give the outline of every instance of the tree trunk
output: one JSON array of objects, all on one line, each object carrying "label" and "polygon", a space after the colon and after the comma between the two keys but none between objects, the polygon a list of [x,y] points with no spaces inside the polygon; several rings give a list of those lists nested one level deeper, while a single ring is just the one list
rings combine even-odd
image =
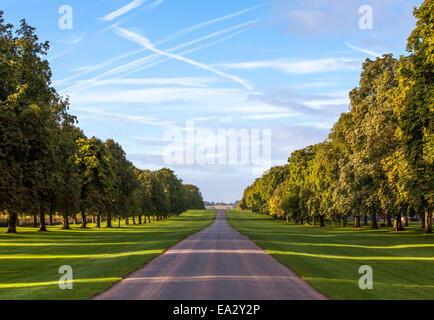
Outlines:
[{"label": "tree trunk", "polygon": [[312,226],[315,226],[316,224],[316,220],[314,215],[312,218]]},{"label": "tree trunk", "polygon": [[136,224],[135,219],[135,215],[133,215],[132,218],[133,225],[135,225]]},{"label": "tree trunk", "polygon": [[110,213],[108,213],[107,222],[106,228],[107,226],[107,228],[111,228],[112,227],[112,223],[110,222],[112,222],[112,218]]},{"label": "tree trunk", "polygon": [[345,217],[347,216],[341,218],[341,227],[346,227],[347,223],[347,218]]},{"label": "tree trunk", "polygon": [[310,224],[310,219],[308,215],[306,218],[306,224]]},{"label": "tree trunk", "polygon": [[81,214],[82,218],[82,223],[81,228],[86,228],[86,224],[87,220],[86,222],[86,217],[85,213],[83,213]]},{"label": "tree trunk", "polygon": [[101,217],[99,213],[96,217],[96,228],[100,228],[101,226]]},{"label": "tree trunk", "polygon": [[368,218],[367,214],[364,214],[364,225],[368,225]]},{"label": "tree trunk", "polygon": [[50,212],[49,217],[49,225],[52,226],[54,225],[53,220],[53,216]]},{"label": "tree trunk", "polygon": [[125,217],[125,225],[129,225],[129,217],[127,217],[129,216]]},{"label": "tree trunk", "polygon": [[425,229],[424,227],[425,233],[432,233],[432,212],[429,211],[428,208],[425,208]]},{"label": "tree trunk", "polygon": [[8,229],[7,233],[17,233],[16,227],[16,223],[17,215],[15,213],[9,212],[8,214],[9,216]]},{"label": "tree trunk", "polygon": [[33,216],[33,226],[34,228],[38,227],[37,215],[35,213]]},{"label": "tree trunk", "polygon": [[354,228],[358,228],[362,227],[360,225],[360,216],[355,216],[354,219]]},{"label": "tree trunk", "polygon": [[371,229],[378,229],[378,227],[376,213],[371,213]]},{"label": "tree trunk", "polygon": [[65,230],[70,230],[69,220],[69,216],[66,212],[63,216],[63,224],[62,229]]},{"label": "tree trunk", "polygon": [[401,218],[401,214],[397,214],[399,215],[395,215],[394,219],[393,228],[392,230],[396,232],[400,231],[404,231],[405,230],[402,226]]},{"label": "tree trunk", "polygon": [[47,231],[46,227],[45,214],[43,211],[44,210],[41,210],[40,215],[40,229],[39,231],[47,232],[45,231]]},{"label": "tree trunk", "polygon": [[142,217],[140,214],[138,217],[138,224],[141,225],[142,223]]},{"label": "tree trunk", "polygon": [[151,219],[149,215],[148,216],[148,222],[151,223]]},{"label": "tree trunk", "polygon": [[118,221],[118,228],[120,228],[121,223],[121,219],[119,216]]},{"label": "tree trunk", "polygon": [[405,214],[403,217],[403,225],[404,227],[408,227],[408,216]]},{"label": "tree trunk", "polygon": [[300,224],[303,224],[303,218],[301,216],[300,220]]},{"label": "tree trunk", "polygon": [[323,215],[319,215],[320,221],[320,227],[325,227],[324,215],[323,217]]},{"label": "tree trunk", "polygon": [[392,225],[391,219],[391,215],[389,214],[387,214],[386,217],[386,227],[391,227]]},{"label": "tree trunk", "polygon": [[425,226],[425,217],[421,215],[419,217],[421,221],[421,228],[423,228],[424,230]]}]

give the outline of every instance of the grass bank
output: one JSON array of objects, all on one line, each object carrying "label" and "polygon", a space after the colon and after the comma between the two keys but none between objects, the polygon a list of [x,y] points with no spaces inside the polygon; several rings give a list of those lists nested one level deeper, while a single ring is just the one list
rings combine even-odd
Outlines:
[{"label": "grass bank", "polygon": [[[18,228],[18,234],[5,234],[7,228],[0,228],[0,299],[88,299],[100,292],[104,291],[130,273],[142,267],[152,259],[186,237],[203,229],[211,224],[215,217],[215,210],[192,210],[163,221],[142,225],[128,226],[122,225],[118,228],[116,223],[114,228],[109,229],[105,228],[98,229],[92,228],[84,230],[76,226],[72,226],[72,230],[65,231],[61,230],[61,226],[49,227],[49,232],[44,233],[38,232],[38,228],[23,227]],[[63,290],[59,289],[58,281],[61,276],[58,271],[61,265],[68,265],[72,267],[74,281],[72,290]]]},{"label": "grass bank", "polygon": [[[290,268],[320,292],[333,299],[434,299],[434,234],[424,234],[419,225],[410,225],[405,232],[396,233],[391,232],[391,228],[382,228],[378,230],[371,230],[368,226],[356,231],[350,227],[342,228],[328,224],[326,227],[288,224],[264,215],[244,211],[226,210],[227,218],[232,227],[247,236],[259,246],[275,257],[278,261]],[[373,290],[361,290],[358,285],[359,279],[362,275],[358,273],[361,265],[370,265],[373,270]]]}]

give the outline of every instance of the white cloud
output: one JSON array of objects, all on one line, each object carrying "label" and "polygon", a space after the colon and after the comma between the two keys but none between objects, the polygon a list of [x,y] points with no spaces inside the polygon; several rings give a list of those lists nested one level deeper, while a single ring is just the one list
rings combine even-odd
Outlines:
[{"label": "white cloud", "polygon": [[310,100],[302,102],[305,105],[314,109],[318,109],[318,110],[322,109],[323,106],[331,105],[338,106],[345,105],[349,105],[350,101],[349,98],[342,97],[342,98],[329,99],[317,100]]},{"label": "white cloud", "polygon": [[67,38],[59,40],[59,42],[64,43],[68,45],[73,45],[77,44],[82,41],[82,40],[86,38],[86,34],[73,38]]},{"label": "white cloud", "polygon": [[373,51],[372,51],[355,46],[350,44],[351,43],[346,42],[346,45],[350,48],[356,51],[368,54],[369,55],[376,57],[380,57],[381,55]]},{"label": "white cloud", "polygon": [[158,49],[145,37],[126,29],[118,27],[114,27],[114,32],[120,36],[137,43],[150,50],[160,55],[164,56],[187,63],[199,68],[213,73],[220,76],[231,80],[237,82],[247,89],[252,90],[252,86],[248,82],[241,78],[233,75],[222,72],[212,67],[205,64],[185,57],[180,55],[171,53]]},{"label": "white cloud", "polygon": [[338,71],[357,70],[361,68],[362,59],[348,58],[328,58],[324,59],[317,59],[297,61],[290,59],[280,59],[246,62],[218,64],[217,66],[230,69],[241,69],[250,70],[266,68],[275,69],[288,74],[307,74]]},{"label": "white cloud", "polygon": [[181,30],[163,40],[166,41],[172,40],[192,32],[200,29],[206,26],[219,22],[232,18],[262,7],[266,5],[265,3],[259,5],[244,9],[228,15],[206,21],[189,27]]},{"label": "white cloud", "polygon": [[82,111],[87,113],[105,117],[106,118],[112,118],[129,121],[136,122],[153,126],[163,127],[168,128],[172,128],[176,127],[172,122],[163,120],[159,120],[154,118],[144,116],[136,115],[129,115],[120,113],[112,112],[106,112],[94,109],[95,108],[75,107],[74,110]]},{"label": "white cloud", "polygon": [[156,1],[146,7],[148,9],[153,9],[157,7],[165,1],[163,0],[156,0]]},{"label": "white cloud", "polygon": [[121,90],[106,90],[97,92],[92,91],[76,94],[71,92],[71,101],[76,104],[123,104],[130,103],[151,104],[155,105],[169,102],[184,101],[193,102],[214,101],[219,97],[224,97],[226,101],[236,101],[240,93],[239,90],[230,89],[192,88],[163,88],[152,88],[133,90],[129,89]]},{"label": "white cloud", "polygon": [[297,115],[294,113],[277,113],[275,114],[261,114],[245,116],[244,119],[251,120],[256,120],[273,119],[277,119],[291,117]]},{"label": "white cloud", "polygon": [[[88,87],[107,86],[115,85],[118,86],[132,86],[155,85],[174,85],[190,87],[199,87],[203,88],[207,87],[207,84],[215,81],[214,78],[188,77],[183,78],[143,78],[139,79],[127,78],[115,78],[106,80],[96,81],[92,82]],[[85,85],[89,82],[84,81]],[[77,83],[80,84],[80,82]]]},{"label": "white cloud", "polygon": [[101,18],[101,20],[106,21],[111,21],[125,14],[134,9],[139,7],[148,0],[135,0],[120,8]]},{"label": "white cloud", "polygon": [[[167,57],[159,59],[159,54],[152,54],[113,68],[87,80],[77,83],[62,90],[62,95],[77,89],[83,90],[92,85],[93,82],[125,72],[125,76],[145,69],[172,59]],[[166,50],[168,52],[172,52],[215,37],[226,33],[230,31],[239,29],[243,27],[245,28],[218,40],[217,41],[193,48],[183,52],[180,54],[188,54],[219,43],[231,38],[242,32],[246,31],[249,27],[259,20],[257,19],[251,21],[233,26],[201,37],[194,40],[189,41]],[[56,81],[55,85],[63,84],[88,73],[95,71],[115,62],[129,57],[146,50],[145,48],[116,57],[101,64],[82,68],[83,72],[67,78]],[[158,42],[163,44],[163,41]]]},{"label": "white cloud", "polygon": [[[174,40],[209,25],[235,17],[266,5],[265,3],[257,6],[252,7],[224,16],[201,23],[181,30],[155,43],[158,45]],[[61,85],[86,74],[100,69],[116,62],[144,51],[145,49],[141,49],[136,51],[115,57],[105,62],[91,66],[76,68],[79,73],[67,78],[56,81],[54,85]],[[257,19],[222,30],[210,34],[197,39],[172,48],[166,51],[174,51],[201,41],[209,39],[238,28],[245,27],[259,20]],[[100,79],[110,74],[112,71],[117,72],[125,71],[123,67],[137,70],[141,70],[145,68],[137,69],[137,64],[143,63],[147,62],[150,56],[144,58],[138,59],[132,62],[108,71],[90,80],[93,81]],[[194,48],[183,54],[185,54],[197,51],[219,43],[231,38],[240,33],[249,29],[245,28],[242,30],[231,34],[212,43]],[[113,25],[104,30],[110,30],[115,26]],[[155,64],[163,62],[161,60]],[[165,61],[170,59],[161,59]]]}]

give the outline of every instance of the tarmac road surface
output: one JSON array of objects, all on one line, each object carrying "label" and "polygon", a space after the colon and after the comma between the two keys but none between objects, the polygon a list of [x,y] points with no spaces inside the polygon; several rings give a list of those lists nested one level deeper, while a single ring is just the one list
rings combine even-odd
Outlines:
[{"label": "tarmac road surface", "polygon": [[150,262],[143,268],[133,273],[102,294],[97,295],[94,299],[99,300],[267,300],[283,300],[328,299],[316,291],[306,282],[301,279],[293,272],[278,262],[271,256],[237,231],[230,227],[226,219],[224,210],[218,210],[215,222],[209,227],[185,239]]}]

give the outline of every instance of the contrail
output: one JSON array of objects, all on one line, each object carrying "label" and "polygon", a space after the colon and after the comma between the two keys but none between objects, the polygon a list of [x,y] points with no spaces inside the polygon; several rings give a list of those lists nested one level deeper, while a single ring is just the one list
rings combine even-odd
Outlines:
[{"label": "contrail", "polygon": [[[184,55],[190,53],[215,45],[231,38],[250,29],[247,27],[263,19],[256,19],[248,22],[236,25],[207,35],[166,50],[168,52],[176,51],[185,47],[188,47],[196,43],[201,42],[205,40],[210,39],[233,30],[239,29],[245,27],[243,30],[233,33],[216,41],[179,53],[180,55]],[[127,73],[127,75],[140,71],[159,64],[172,59],[167,57],[148,65],[143,66],[138,69],[135,69]]]},{"label": "contrail", "polygon": [[184,29],[177,32],[162,41],[167,41],[175,39],[179,37],[197,30],[202,28],[205,26],[229,19],[237,16],[254,10],[263,7],[267,5],[269,3],[265,3],[250,7],[231,14],[210,20],[209,20],[205,22],[194,25]]},{"label": "contrail", "polygon": [[104,21],[111,21],[125,14],[134,9],[139,7],[148,0],[135,0],[130,3],[120,8],[105,16],[101,18],[100,19]]},{"label": "contrail", "polygon": [[[203,49],[217,44],[227,40],[234,37],[239,34],[248,30],[249,30],[249,28],[245,28],[245,29],[232,33],[227,36],[212,42],[178,53],[181,55],[186,55]],[[172,59],[167,57],[152,63],[150,63],[139,68],[126,73],[124,76],[127,76],[143,70],[147,69],[165,62],[170,60]]]},{"label": "contrail", "polygon": [[100,69],[113,63],[126,58],[130,56],[135,55],[141,52],[145,51],[145,49],[141,49],[126,54],[115,57],[114,58],[100,64],[95,65],[91,66],[84,71],[81,72],[66,78],[56,81],[54,81],[53,85],[60,85],[67,82],[92,72]]},{"label": "contrail", "polygon": [[[136,68],[145,63],[150,62],[154,59],[158,58],[159,55],[154,53],[150,55],[146,56],[125,64],[114,68],[92,78],[86,81],[81,81],[81,83],[73,85],[62,90],[63,93],[72,89],[77,88],[81,88],[87,84],[85,83],[91,83],[92,81],[96,81],[108,76],[124,72],[134,68],[135,71],[140,71]],[[199,42],[209,39],[230,31],[245,27],[254,23],[261,19],[257,19],[248,22],[224,29],[185,43],[178,45],[167,50],[166,51],[170,52],[175,51]],[[234,36],[241,32],[237,32],[231,36],[229,36],[207,45],[193,49],[191,52],[219,43]],[[135,51],[135,53],[140,52],[146,50],[146,48]],[[156,64],[169,60],[169,58],[165,58],[163,61],[155,63]],[[87,70],[81,74],[91,72]],[[78,77],[78,75],[75,75],[74,78]],[[114,58],[118,61],[120,59]],[[242,30],[245,31],[246,29]]]},{"label": "contrail", "polygon": [[135,42],[155,53],[164,56],[190,64],[197,67],[211,72],[225,78],[230,79],[240,84],[250,91],[254,89],[246,81],[236,76],[225,73],[203,63],[192,60],[193,59],[186,58],[180,55],[170,53],[156,48],[147,38],[126,29],[118,27],[114,27],[114,32],[120,36]]},{"label": "contrail", "polygon": [[[164,39],[157,42],[154,44],[158,45],[174,40],[187,34],[200,29],[206,26],[211,24],[229,19],[248,12],[264,6],[269,3],[264,3],[259,5],[252,7],[224,16],[203,22],[181,30]],[[97,65],[85,71],[72,76],[67,78],[56,81],[56,85],[61,84],[77,78],[89,73],[100,69],[106,66],[128,57],[137,54],[146,50],[147,49],[141,49],[130,53],[119,56]],[[103,30],[108,30],[114,28],[119,24],[115,24]],[[65,89],[61,91],[71,88],[65,88]],[[205,38],[203,37],[198,39]],[[135,61],[139,61],[139,59]]]},{"label": "contrail", "polygon": [[152,3],[146,7],[144,8],[149,9],[153,9],[157,7],[162,3],[165,1],[163,0],[157,0],[153,3]]},{"label": "contrail", "polygon": [[346,41],[346,45],[350,48],[356,51],[364,53],[371,55],[375,57],[381,57],[381,55],[375,52],[361,48],[354,46],[347,42]]}]

